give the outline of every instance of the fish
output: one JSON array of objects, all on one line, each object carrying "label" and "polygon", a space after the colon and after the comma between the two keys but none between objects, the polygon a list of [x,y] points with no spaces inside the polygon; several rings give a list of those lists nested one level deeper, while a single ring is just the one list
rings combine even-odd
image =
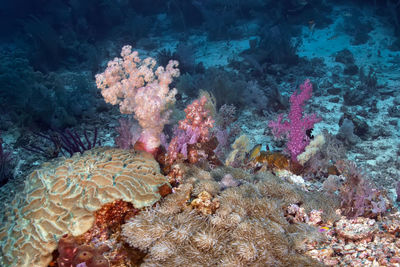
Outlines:
[{"label": "fish", "polygon": [[339,37],[339,34],[335,34],[337,35],[334,35],[328,38],[328,40],[333,40]]},{"label": "fish", "polygon": [[318,230],[321,232],[327,231],[330,229],[327,227],[322,227]]},{"label": "fish", "polygon": [[249,162],[250,161],[251,161],[255,159],[260,153],[262,146],[262,144],[258,144],[254,146],[250,151],[247,156]]},{"label": "fish", "polygon": [[308,23],[309,25],[309,29],[311,33],[311,36],[314,32],[315,26],[316,24],[314,20],[310,20]]}]

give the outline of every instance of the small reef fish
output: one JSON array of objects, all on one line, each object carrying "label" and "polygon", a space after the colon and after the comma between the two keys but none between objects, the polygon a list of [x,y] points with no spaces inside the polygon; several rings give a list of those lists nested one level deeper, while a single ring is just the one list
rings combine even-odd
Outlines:
[{"label": "small reef fish", "polygon": [[311,33],[311,36],[314,32],[315,26],[316,24],[314,20],[310,20],[309,22],[308,20],[309,29]]},{"label": "small reef fish", "polygon": [[333,40],[339,37],[339,34],[335,34],[337,35],[334,35],[328,38],[328,40]]},{"label": "small reef fish", "polygon": [[258,144],[254,146],[250,151],[247,156],[247,160],[250,161],[254,160],[260,153],[262,146],[262,144]]},{"label": "small reef fish", "polygon": [[324,232],[329,230],[329,228],[327,227],[321,227],[319,230],[319,232]]}]

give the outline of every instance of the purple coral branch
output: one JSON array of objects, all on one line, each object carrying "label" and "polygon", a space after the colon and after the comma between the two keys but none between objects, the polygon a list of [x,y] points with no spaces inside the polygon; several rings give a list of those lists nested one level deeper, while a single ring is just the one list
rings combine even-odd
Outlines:
[{"label": "purple coral branch", "polygon": [[318,118],[316,114],[309,114],[303,115],[303,107],[306,101],[310,99],[312,94],[312,84],[308,78],[300,87],[300,91],[296,91],[291,95],[290,100],[291,105],[289,114],[287,116],[288,120],[284,120],[284,115],[280,114],[276,121],[270,121],[269,126],[272,130],[273,135],[278,138],[286,137],[288,140],[287,147],[292,159],[296,161],[298,155],[304,152],[305,148],[309,143],[309,138],[306,133],[308,130],[313,128],[315,123],[320,122],[322,118]]}]

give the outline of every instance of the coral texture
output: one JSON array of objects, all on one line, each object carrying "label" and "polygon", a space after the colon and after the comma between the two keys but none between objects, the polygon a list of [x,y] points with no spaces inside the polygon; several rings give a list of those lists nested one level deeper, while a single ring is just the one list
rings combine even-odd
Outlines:
[{"label": "coral texture", "polygon": [[327,240],[319,244],[309,244],[309,250],[305,253],[329,266],[399,266],[400,262],[400,244],[398,240],[398,235],[400,231],[399,224],[400,214],[397,212],[388,216],[383,216],[381,220],[377,221],[372,219],[361,217],[354,219],[349,219],[344,216],[333,226],[331,225],[324,234]]},{"label": "coral texture", "polygon": [[7,214],[7,221],[3,223],[3,227],[0,232],[0,243],[3,257],[0,261],[0,266],[33,266],[38,267],[47,266],[52,258],[52,253],[57,247],[57,241],[63,234],[70,234],[76,236],[83,234],[93,226],[95,219],[95,213],[105,205],[119,199],[133,204],[136,209],[151,205],[160,199],[159,188],[165,186],[169,186],[166,177],[160,174],[158,164],[146,153],[134,153],[120,149],[102,148],[97,148],[86,152],[82,155],[76,154],[70,158],[46,163],[32,173],[26,180],[24,191],[17,195]]},{"label": "coral texture", "polygon": [[59,256],[57,262],[58,266],[63,267],[72,267],[76,266],[80,264],[85,264],[86,267],[109,267],[110,265],[106,258],[101,254],[104,252],[109,250],[110,248],[106,245],[96,248],[90,246],[84,245],[78,245],[74,238],[67,234],[60,238],[58,245],[58,250]]},{"label": "coral texture", "polygon": [[227,158],[225,162],[225,165],[234,167],[238,167],[242,165],[245,159],[246,155],[249,151],[250,142],[249,138],[245,135],[240,135],[234,142],[231,146],[233,150],[230,153]]},{"label": "coral texture", "polygon": [[256,176],[245,174],[238,174],[238,170],[229,174],[235,177],[246,178],[248,181],[237,187],[231,187],[221,191],[216,191],[214,199],[220,203],[209,212],[204,212],[204,205],[194,207],[192,203],[207,195],[205,203],[210,200],[212,194],[201,193],[196,197],[193,193],[201,191],[195,187],[205,188],[203,183],[208,182],[214,183],[218,181],[213,177],[220,177],[223,173],[228,174],[229,168],[221,168],[204,176],[205,171],[191,167],[186,173],[183,183],[176,189],[174,194],[169,195],[162,200],[159,206],[147,209],[129,220],[122,228],[122,235],[125,241],[131,246],[147,253],[141,266],[320,266],[319,263],[302,254],[305,240],[312,242],[319,241],[320,235],[317,228],[301,222],[291,223],[285,218],[283,209],[291,204],[298,203],[308,203],[303,208],[307,212],[314,210],[325,210],[320,219],[325,220],[335,211],[328,200],[314,194],[306,193],[270,174],[261,173]]},{"label": "coral texture", "polygon": [[383,194],[385,192],[377,189],[369,179],[365,179],[366,175],[362,171],[354,162],[350,161],[339,160],[335,165],[341,174],[346,177],[346,181],[340,189],[341,207],[343,215],[345,215],[349,218],[355,218],[359,216],[375,218],[387,211],[390,207],[389,203],[385,198]]},{"label": "coral texture", "polygon": [[102,73],[96,75],[96,85],[100,89],[105,101],[114,105],[119,104],[121,113],[128,114],[133,114],[142,128],[141,136],[139,140],[143,145],[143,149],[148,152],[153,152],[160,146],[160,136],[165,124],[167,123],[171,112],[170,108],[175,102],[176,89],[169,90],[169,86],[172,82],[173,78],[179,76],[178,62],[171,60],[165,68],[161,66],[154,70],[156,63],[155,59],[149,57],[142,60],[139,57],[137,51],[131,51],[132,47],[127,45],[122,48],[121,55],[122,58],[116,58],[108,63],[107,69]]}]

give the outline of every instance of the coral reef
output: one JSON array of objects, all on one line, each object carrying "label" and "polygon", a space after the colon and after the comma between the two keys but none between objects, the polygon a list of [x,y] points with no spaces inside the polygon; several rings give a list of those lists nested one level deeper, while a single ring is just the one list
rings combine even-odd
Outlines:
[{"label": "coral reef", "polygon": [[231,146],[233,150],[230,153],[227,158],[225,162],[225,165],[234,167],[238,167],[242,165],[245,159],[246,155],[249,151],[250,150],[249,145],[249,138],[245,135],[240,135],[234,142]]},{"label": "coral reef", "polygon": [[218,144],[216,138],[210,135],[210,128],[214,126],[214,121],[210,114],[210,112],[207,108],[208,102],[210,102],[206,96],[203,96],[199,99],[195,100],[189,105],[185,109],[186,116],[183,120],[179,121],[179,130],[178,128],[175,135],[172,139],[168,147],[167,162],[170,165],[177,161],[187,161],[191,163],[196,163],[202,159],[208,159],[206,160],[217,162],[218,160],[215,156],[213,150],[215,150]]},{"label": "coral reef", "polygon": [[[122,228],[123,239],[132,247],[137,248],[146,253],[142,266],[321,266],[318,262],[308,257],[303,255],[305,241],[316,242],[320,240],[321,236],[317,228],[302,222],[290,223],[285,216],[283,209],[291,204],[297,203],[307,212],[314,210],[325,210],[320,219],[331,222],[336,218],[333,203],[317,194],[306,193],[269,173],[260,173],[255,176],[239,170],[229,173],[230,168],[220,168],[210,172],[205,171],[189,165],[184,171],[185,175],[182,184],[175,189],[175,193],[165,197],[157,207],[147,209],[129,220]],[[222,173],[243,178],[245,182],[241,185],[225,188],[225,190],[211,193],[204,191],[198,192],[204,188],[204,183],[216,183]],[[214,202],[217,206],[209,205]],[[200,186],[202,189],[195,189]]]},{"label": "coral reef", "polygon": [[381,215],[390,208],[390,204],[384,196],[384,192],[377,189],[372,183],[372,182],[366,179],[362,171],[354,162],[341,160],[336,163],[335,165],[341,174],[346,177],[346,181],[340,189],[341,205],[342,213],[350,218],[355,218],[359,216],[374,218]]},{"label": "coral reef", "polygon": [[[63,158],[46,163],[36,170],[27,178],[24,191],[17,195],[7,213],[7,221],[3,222],[3,226],[0,233],[1,247],[3,255],[1,266],[47,266],[52,258],[52,253],[57,247],[57,240],[66,233],[76,236],[83,234],[95,225],[102,225],[111,226],[114,221],[121,221],[120,214],[129,208],[122,205],[112,206],[105,210],[101,208],[105,205],[117,200],[122,200],[131,204],[137,209],[152,205],[161,198],[160,191],[164,195],[169,187],[166,177],[160,174],[158,163],[146,153],[135,153],[119,149],[107,148],[95,148],[67,159]],[[106,229],[104,227],[91,232],[90,237],[101,237]]]}]

